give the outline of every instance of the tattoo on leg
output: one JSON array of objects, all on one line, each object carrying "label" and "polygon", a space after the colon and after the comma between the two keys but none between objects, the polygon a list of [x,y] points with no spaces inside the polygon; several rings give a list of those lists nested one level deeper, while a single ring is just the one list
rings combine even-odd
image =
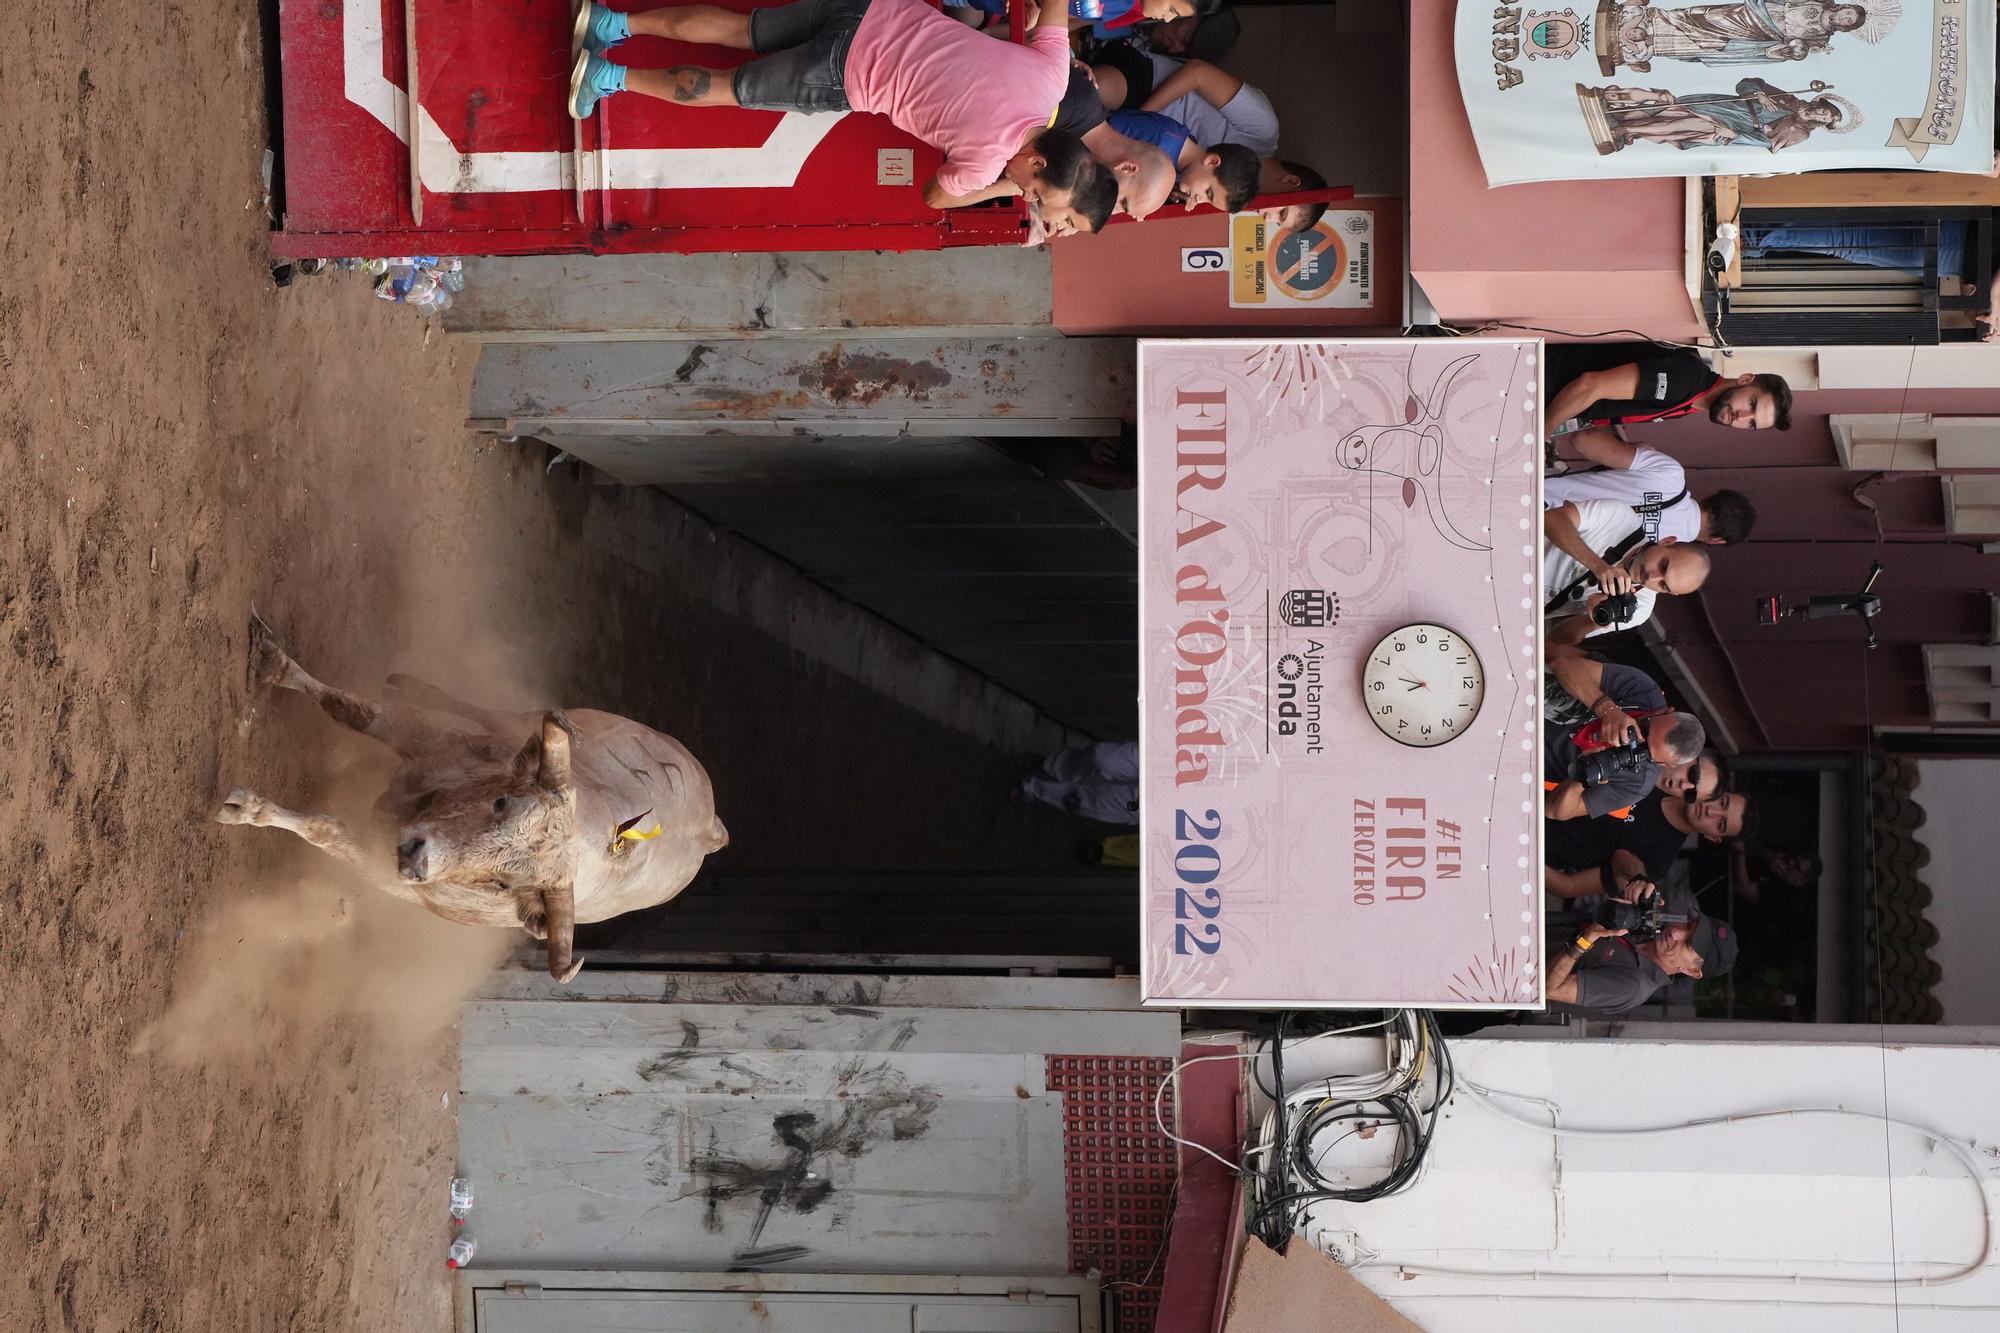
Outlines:
[{"label": "tattoo on leg", "polygon": [[667,72],[673,83],[673,100],[680,102],[689,102],[705,97],[709,91],[711,80],[710,71],[701,67],[678,66],[670,68]]}]

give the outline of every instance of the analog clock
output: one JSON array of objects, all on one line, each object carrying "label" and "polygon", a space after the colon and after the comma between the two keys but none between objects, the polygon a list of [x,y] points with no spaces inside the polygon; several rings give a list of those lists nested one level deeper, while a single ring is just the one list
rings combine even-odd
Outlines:
[{"label": "analog clock", "polygon": [[1437,624],[1416,623],[1390,631],[1369,653],[1363,665],[1361,689],[1365,711],[1376,727],[1396,742],[1417,747],[1442,745],[1469,729],[1483,703],[1484,675],[1478,654],[1463,636]]}]

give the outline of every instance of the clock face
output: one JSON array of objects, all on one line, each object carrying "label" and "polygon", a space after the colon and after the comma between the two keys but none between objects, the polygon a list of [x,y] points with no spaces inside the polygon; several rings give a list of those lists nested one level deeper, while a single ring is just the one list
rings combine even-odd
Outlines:
[{"label": "clock face", "polygon": [[1483,703],[1484,673],[1476,651],[1460,634],[1438,625],[1418,622],[1389,632],[1368,654],[1363,667],[1361,690],[1365,711],[1378,729],[1398,743],[1416,747],[1443,745],[1469,729]]}]

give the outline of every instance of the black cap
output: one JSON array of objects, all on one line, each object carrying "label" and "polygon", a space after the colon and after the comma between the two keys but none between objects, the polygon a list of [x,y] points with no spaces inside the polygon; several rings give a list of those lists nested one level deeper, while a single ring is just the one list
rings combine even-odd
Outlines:
[{"label": "black cap", "polygon": [[1702,958],[1702,977],[1709,978],[1727,973],[1733,966],[1738,954],[1738,942],[1735,932],[1727,923],[1709,915],[1701,915],[1694,920],[1690,944]]}]

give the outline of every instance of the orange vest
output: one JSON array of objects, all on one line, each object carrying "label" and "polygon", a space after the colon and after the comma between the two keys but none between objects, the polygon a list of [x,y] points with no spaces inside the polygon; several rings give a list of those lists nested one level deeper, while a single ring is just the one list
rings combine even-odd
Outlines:
[{"label": "orange vest", "polygon": [[[1607,812],[1607,817],[1622,819],[1630,819],[1634,806],[1628,806]],[[1561,784],[1553,781],[1545,781],[1544,786],[1545,791],[1552,791],[1557,789]]]}]

